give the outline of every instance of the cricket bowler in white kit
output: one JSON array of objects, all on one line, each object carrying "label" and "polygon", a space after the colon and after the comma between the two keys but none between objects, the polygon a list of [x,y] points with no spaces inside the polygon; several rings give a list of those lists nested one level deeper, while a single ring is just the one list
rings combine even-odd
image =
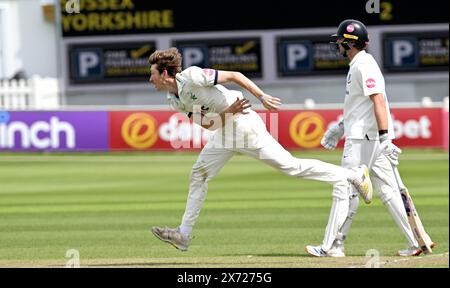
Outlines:
[{"label": "cricket bowler in white kit", "polygon": [[[393,121],[390,112],[384,78],[380,69],[374,58],[364,50],[368,47],[369,39],[367,29],[360,21],[350,19],[344,21],[339,25],[337,34],[332,35],[332,41],[341,55],[350,59],[350,68],[347,77],[343,116],[343,120],[328,129],[322,140],[322,145],[328,149],[335,149],[340,139],[345,136],[345,143],[341,163],[343,167],[353,167],[364,164],[369,167],[372,181],[379,197],[388,210],[409,243],[409,249],[397,251],[399,256],[416,256],[422,252],[414,236],[409,223],[393,169],[393,165],[397,166],[400,149],[391,142],[394,137]],[[321,257],[327,256],[336,257],[344,257],[344,241],[348,233],[353,218],[357,211],[359,200],[356,193],[352,193],[347,215],[342,211],[332,209],[330,213],[329,222],[337,221],[339,225],[339,230],[335,239],[326,235],[321,246],[308,246],[304,249],[311,255]]]},{"label": "cricket bowler in white kit", "polygon": [[153,227],[152,232],[158,239],[171,244],[181,251],[187,250],[191,240],[192,229],[198,217],[208,190],[208,182],[214,178],[233,155],[239,152],[259,160],[290,176],[317,180],[333,184],[333,198],[346,203],[344,207],[349,208],[349,198],[351,187],[355,187],[362,197],[372,198],[372,185],[368,176],[368,168],[364,165],[356,168],[350,169],[312,159],[299,159],[294,157],[287,151],[269,134],[264,123],[258,114],[250,109],[249,101],[244,98],[241,92],[227,89],[220,83],[233,82],[246,89],[261,101],[264,107],[270,110],[277,110],[281,103],[279,99],[266,94],[250,80],[239,72],[204,69],[194,66],[181,71],[181,55],[175,47],[165,50],[157,50],[150,56],[151,74],[150,81],[158,91],[168,91],[168,99],[171,106],[179,112],[186,113],[198,124],[205,128],[216,131],[202,150],[191,172],[189,191],[185,212],[180,226],[176,228],[160,227]]}]

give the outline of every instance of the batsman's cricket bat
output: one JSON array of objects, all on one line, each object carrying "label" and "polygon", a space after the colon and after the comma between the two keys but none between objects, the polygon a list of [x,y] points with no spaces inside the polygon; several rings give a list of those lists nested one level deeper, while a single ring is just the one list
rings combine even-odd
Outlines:
[{"label": "batsman's cricket bat", "polygon": [[397,182],[405,208],[409,223],[416,239],[422,250],[425,254],[432,253],[432,247],[433,243],[431,239],[425,230],[418,214],[408,190],[401,180],[399,172],[396,166],[393,166],[394,171]]}]

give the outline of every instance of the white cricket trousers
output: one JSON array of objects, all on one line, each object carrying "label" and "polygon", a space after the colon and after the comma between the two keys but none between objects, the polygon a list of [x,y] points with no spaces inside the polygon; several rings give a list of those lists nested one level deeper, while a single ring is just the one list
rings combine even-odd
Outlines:
[{"label": "white cricket trousers", "polygon": [[266,131],[267,135],[261,135],[262,137],[269,136],[265,145],[261,148],[219,148],[211,141],[204,147],[192,169],[188,197],[185,212],[182,221],[182,225],[188,227],[193,227],[199,214],[206,196],[208,188],[208,182],[215,177],[232,156],[239,152],[259,160],[290,176],[317,180],[333,184],[333,196],[342,199],[348,199],[351,192],[348,178],[354,176],[354,171],[339,166],[312,159],[301,159],[294,157],[287,151]]},{"label": "white cricket trousers", "polygon": [[[414,237],[408,221],[406,213],[396,180],[392,165],[386,157],[378,152],[380,142],[365,139],[361,140],[351,139],[346,139],[341,163],[343,167],[354,167],[364,164],[369,167],[371,180],[376,191],[381,201],[386,207],[402,232],[408,240],[410,246],[418,246],[417,242]],[[349,230],[353,218],[356,213],[358,205],[358,199],[356,190],[352,187],[352,194],[346,220],[339,229],[338,240],[345,240]],[[333,210],[330,214],[330,218],[341,218],[337,214],[332,217]]]}]

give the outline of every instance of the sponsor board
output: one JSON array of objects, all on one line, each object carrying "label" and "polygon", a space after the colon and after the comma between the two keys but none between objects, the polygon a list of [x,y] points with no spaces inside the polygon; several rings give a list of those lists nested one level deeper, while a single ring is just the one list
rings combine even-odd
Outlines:
[{"label": "sponsor board", "polygon": [[100,43],[78,44],[68,45],[68,50],[67,54],[69,59],[67,68],[68,72],[70,85],[80,85],[131,83],[143,83],[147,82],[150,76],[150,68],[148,62],[148,58],[155,50],[155,42],[150,41],[144,42],[116,42]]},{"label": "sponsor board", "polygon": [[[441,108],[414,109],[406,108],[390,109],[392,114],[395,137],[394,143],[401,147],[443,147],[444,143],[444,137],[442,132],[445,122]],[[321,148],[320,141],[324,133],[329,126],[333,125],[342,119],[342,110],[310,110],[306,111],[284,111],[279,114],[280,134],[279,142],[287,149],[294,149]],[[344,141],[341,141],[337,147],[343,147]],[[289,127],[289,131],[283,127]]]},{"label": "sponsor board", "polygon": [[108,151],[107,112],[69,112],[65,111],[43,112],[16,112],[0,111],[0,151]]},{"label": "sponsor board", "polygon": [[176,113],[172,111],[118,111],[109,113],[110,150],[166,150],[189,149],[198,149],[202,148],[209,138],[212,133],[192,123],[186,115],[182,113]]},{"label": "sponsor board", "polygon": [[191,66],[207,67],[212,69],[238,71],[243,73],[249,77],[258,78],[262,78],[262,50],[260,38],[225,38],[221,39],[180,40],[174,40],[173,45],[178,48],[183,58],[183,70]]},{"label": "sponsor board", "polygon": [[425,33],[387,33],[383,35],[384,51],[384,55],[383,60],[385,69],[390,72],[428,71],[448,71],[449,59],[449,36],[448,31],[429,31]]},{"label": "sponsor board", "polygon": [[[18,112],[0,111],[0,151],[155,151],[198,150],[202,149],[214,132],[202,128],[193,122],[184,114],[171,111],[118,111],[104,112],[34,111]],[[314,149],[321,148],[320,142],[323,135],[329,126],[334,124],[342,118],[342,110],[334,109],[325,110],[283,110],[276,113],[265,111],[257,111],[265,123],[269,132],[285,149]],[[398,108],[391,110],[396,138],[393,142],[400,147],[428,147],[448,149],[448,110],[439,108],[406,109]],[[338,147],[343,147],[344,141],[340,141]]]},{"label": "sponsor board", "polygon": [[[184,114],[167,111],[123,111],[121,112],[110,112],[110,144],[111,150],[159,150],[198,149],[202,148],[213,133],[191,122]],[[326,110],[284,110],[277,113],[271,113],[267,111],[257,111],[262,118],[271,134],[287,149],[302,149],[321,148],[320,141],[327,128],[334,124],[342,118],[342,110],[334,109]],[[444,139],[442,132],[443,127],[442,108],[430,108],[428,109],[391,109],[394,122],[394,127],[396,138],[395,143],[401,147],[442,147]],[[342,140],[337,147],[343,147]]]},{"label": "sponsor board", "polygon": [[330,44],[330,35],[324,35],[320,36],[298,36],[278,37],[277,41],[278,71],[278,75],[282,77],[287,76],[312,75],[334,74],[339,75],[343,75],[347,74],[349,61],[338,53],[332,44]]}]

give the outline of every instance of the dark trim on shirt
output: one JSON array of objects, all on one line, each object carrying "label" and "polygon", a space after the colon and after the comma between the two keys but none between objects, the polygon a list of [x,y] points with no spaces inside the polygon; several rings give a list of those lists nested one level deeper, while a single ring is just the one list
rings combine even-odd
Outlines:
[{"label": "dark trim on shirt", "polygon": [[218,80],[218,70],[215,70],[214,85],[216,85]]}]

